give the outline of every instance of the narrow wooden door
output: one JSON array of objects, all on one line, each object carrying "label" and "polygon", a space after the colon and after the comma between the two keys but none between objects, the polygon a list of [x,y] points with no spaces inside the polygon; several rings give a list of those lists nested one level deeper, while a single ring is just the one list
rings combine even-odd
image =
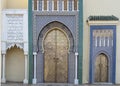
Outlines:
[{"label": "narrow wooden door", "polygon": [[102,54],[98,55],[97,59],[96,57],[95,68],[95,82],[108,82],[108,60],[106,55],[105,54]]},{"label": "narrow wooden door", "polygon": [[67,82],[68,74],[68,45],[69,47],[68,39],[65,33],[60,30],[56,29],[49,31],[46,36],[44,40],[44,50],[45,48],[44,52],[45,50],[44,55],[44,78],[45,82],[60,82],[58,83],[63,82],[61,83]]}]

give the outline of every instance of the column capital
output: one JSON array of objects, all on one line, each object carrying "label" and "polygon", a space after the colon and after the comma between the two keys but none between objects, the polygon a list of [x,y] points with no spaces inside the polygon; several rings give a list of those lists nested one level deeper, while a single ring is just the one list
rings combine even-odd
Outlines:
[{"label": "column capital", "polygon": [[2,51],[2,54],[6,54],[6,51]]},{"label": "column capital", "polygon": [[78,54],[78,52],[75,52],[76,57]]},{"label": "column capital", "polygon": [[29,53],[24,51],[24,55],[29,55],[27,54]]},{"label": "column capital", "polygon": [[33,55],[37,55],[37,52],[33,52]]}]

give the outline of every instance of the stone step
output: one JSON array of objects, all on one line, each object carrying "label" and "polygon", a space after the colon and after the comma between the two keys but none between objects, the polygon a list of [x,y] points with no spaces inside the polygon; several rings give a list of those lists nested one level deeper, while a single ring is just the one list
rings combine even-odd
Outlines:
[{"label": "stone step", "polygon": [[33,85],[34,84],[29,84],[15,83],[7,83],[5,84],[1,84],[1,86],[120,86],[120,85],[116,85],[108,84],[99,84],[89,85],[91,84],[78,85],[65,83],[40,83]]}]

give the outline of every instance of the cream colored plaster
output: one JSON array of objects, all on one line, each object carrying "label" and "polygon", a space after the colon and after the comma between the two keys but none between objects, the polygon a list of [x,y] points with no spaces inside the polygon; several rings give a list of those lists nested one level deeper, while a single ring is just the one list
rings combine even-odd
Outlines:
[{"label": "cream colored plaster", "polygon": [[89,26],[92,25],[118,25],[118,21],[88,21]]},{"label": "cream colored plaster", "polygon": [[1,0],[2,9],[5,9],[6,7],[6,0]]},{"label": "cream colored plaster", "polygon": [[10,9],[27,9],[28,7],[28,0],[7,0],[7,8]]},{"label": "cream colored plaster", "polygon": [[86,5],[85,5],[87,1],[85,0],[83,0],[83,9],[84,7],[83,14],[83,74],[82,78],[83,76],[82,82],[84,83],[88,83],[89,81],[89,46],[90,48],[89,43],[89,38],[90,40],[89,32],[90,30],[88,24],[86,22],[87,17],[86,10]]},{"label": "cream colored plaster", "polygon": [[[0,35],[1,33],[1,27],[2,29],[1,24],[1,17],[2,5],[1,7],[2,3],[1,5],[2,1],[0,0]],[[0,78],[1,76],[1,40],[0,42]],[[1,77],[0,79],[0,86],[1,86]],[[0,36],[0,41],[1,39],[1,34]]]},{"label": "cream colored plaster", "polygon": [[[89,45],[90,41],[89,43],[90,36],[89,31],[90,31],[88,26],[86,26],[88,25],[84,23],[85,27],[84,25],[83,39],[83,47],[84,45],[83,50],[83,83],[88,83],[89,81],[89,52],[90,46]],[[87,46],[86,47],[86,45],[87,45]]]},{"label": "cream colored plaster", "polygon": [[6,59],[6,81],[19,82],[23,82],[25,74],[25,69],[24,71],[25,67],[24,64],[25,66],[25,59],[23,50],[20,49],[15,46],[16,47],[14,47],[9,50],[7,50]]},{"label": "cream colored plaster", "polygon": [[92,14],[92,15],[96,14],[94,15],[112,15],[112,14],[116,16],[118,15],[119,18],[120,7],[119,6],[120,1],[118,0],[113,0],[115,1],[111,0],[88,0],[90,1],[87,0],[85,5],[87,14],[88,16]]},{"label": "cream colored plaster", "polygon": [[[83,0],[83,11],[84,11],[83,15],[84,13],[83,17],[84,21],[83,36],[84,37],[83,40],[83,83],[88,83],[89,79],[88,76],[89,78],[89,57],[90,59],[89,52],[89,36],[90,38],[89,31],[88,23],[87,25],[86,22],[87,18],[91,15],[113,15],[119,18],[120,20],[120,0]],[[117,26],[117,41],[116,48],[117,46],[116,55],[116,84],[120,84],[120,65],[119,67],[120,63],[120,24],[118,24],[117,23],[118,28]],[[120,21],[118,22],[120,23]],[[87,65],[86,63],[87,61]]]},{"label": "cream colored plaster", "polygon": [[117,41],[116,48],[116,83],[119,84],[120,84],[120,22],[117,27],[117,32],[116,30],[117,34],[116,37],[117,35],[116,41],[117,39],[116,43]]},{"label": "cream colored plaster", "polygon": [[27,9],[28,7],[28,0],[2,0],[3,8],[4,9]]}]

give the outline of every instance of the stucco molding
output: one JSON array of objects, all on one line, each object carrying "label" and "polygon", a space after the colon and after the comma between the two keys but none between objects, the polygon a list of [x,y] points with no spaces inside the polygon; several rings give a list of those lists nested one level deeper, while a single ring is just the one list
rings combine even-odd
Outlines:
[{"label": "stucco molding", "polygon": [[27,19],[28,15],[28,10],[26,9],[3,9],[2,12],[2,18],[3,16],[2,25],[3,23],[2,32],[2,41],[1,39],[2,43],[2,51],[6,51],[6,50],[11,48],[15,46],[15,45],[21,49],[23,49],[25,53],[27,52],[28,54],[28,17]]},{"label": "stucco molding", "polygon": [[7,49],[5,50],[10,49],[15,46],[17,46],[19,48],[24,50],[23,43],[7,43],[6,46],[7,44],[6,48]]},{"label": "stucco molding", "polygon": [[4,9],[1,11],[5,14],[21,14],[26,13],[27,15],[28,11],[27,9]]},{"label": "stucco molding", "polygon": [[90,26],[91,25],[116,25],[120,22],[118,21],[88,21],[88,25]]},{"label": "stucco molding", "polygon": [[1,54],[6,54],[6,51],[2,51]]}]

